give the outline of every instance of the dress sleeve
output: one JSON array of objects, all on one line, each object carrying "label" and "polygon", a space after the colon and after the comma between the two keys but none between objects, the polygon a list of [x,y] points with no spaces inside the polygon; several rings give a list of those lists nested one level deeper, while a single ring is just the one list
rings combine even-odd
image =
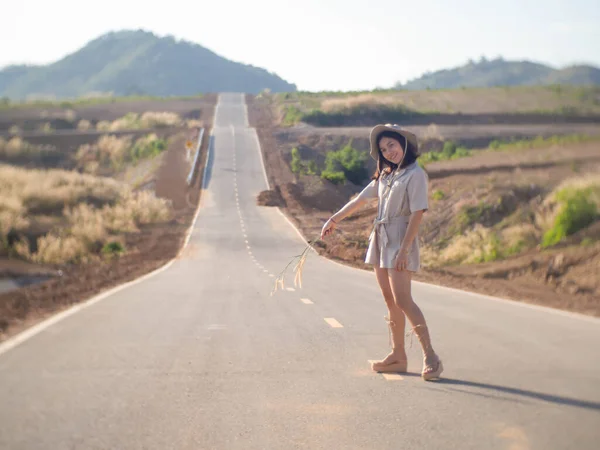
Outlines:
[{"label": "dress sleeve", "polygon": [[410,213],[421,210],[428,211],[428,178],[425,172],[419,168],[415,172],[409,181],[407,187]]},{"label": "dress sleeve", "polygon": [[376,198],[378,197],[378,193],[377,180],[373,180],[358,194],[357,198],[363,200],[367,200],[371,199]]}]

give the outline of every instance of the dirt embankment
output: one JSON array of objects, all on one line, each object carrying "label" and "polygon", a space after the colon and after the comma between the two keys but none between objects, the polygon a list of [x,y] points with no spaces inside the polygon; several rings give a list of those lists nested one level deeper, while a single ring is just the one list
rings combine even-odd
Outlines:
[{"label": "dirt embankment", "polygon": [[[493,227],[506,221],[515,221],[515,227],[532,219],[539,212],[543,199],[564,180],[600,172],[598,141],[514,152],[482,152],[470,158],[428,164],[427,169],[430,180],[430,207],[421,229],[421,243],[435,253],[459,234],[468,233],[476,221],[483,227]],[[497,260],[475,264],[426,264],[415,278],[421,281],[593,315],[600,316],[600,226],[596,223],[548,250],[534,247]],[[367,150],[367,134],[347,133],[353,129],[333,129],[321,130],[308,127],[281,129],[274,126],[276,119],[270,108],[248,96],[250,125],[257,128],[271,184],[281,197],[279,204],[309,240],[318,237],[321,227],[328,217],[363,187],[349,184],[339,188],[314,176],[296,176],[289,167],[291,148],[296,147],[303,158],[319,160],[328,151],[340,148],[353,138],[353,146]],[[376,205],[369,205],[344,221],[334,236],[316,243],[317,250],[323,255],[359,268],[371,269],[363,263]],[[461,126],[461,137],[469,140],[469,127]],[[467,205],[485,205],[465,210],[472,215],[461,216]],[[499,138],[488,133],[487,139]],[[476,128],[473,133],[482,133],[481,128]],[[445,133],[456,131],[446,128]],[[536,137],[535,128],[530,135]],[[527,132],[520,127],[520,133]]]},{"label": "dirt embankment", "polygon": [[[187,186],[186,180],[190,165],[186,155],[185,140],[190,138],[189,133],[181,133],[171,140],[162,164],[158,171],[155,189],[157,195],[170,200],[173,206],[173,218],[167,223],[141,227],[140,233],[132,233],[124,236],[126,252],[123,256],[102,262],[53,268],[55,273],[58,268],[61,274],[45,282],[5,293],[0,296],[0,341],[5,339],[48,316],[101,292],[155,270],[177,256],[185,238],[186,232],[191,223],[199,201],[201,192],[203,168],[206,161],[209,137],[216,100],[216,96],[211,96],[205,99],[202,115],[206,129],[200,150],[201,155],[192,186]],[[1,266],[8,273],[17,266],[8,260]],[[120,117],[122,111],[118,111],[114,116]],[[27,267],[17,268],[21,271],[27,271]],[[161,107],[169,104],[161,102]]]}]

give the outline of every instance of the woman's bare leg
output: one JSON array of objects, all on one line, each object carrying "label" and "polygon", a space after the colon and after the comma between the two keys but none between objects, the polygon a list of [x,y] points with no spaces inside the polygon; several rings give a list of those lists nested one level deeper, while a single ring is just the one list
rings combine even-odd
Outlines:
[{"label": "woman's bare leg", "polygon": [[389,269],[388,274],[389,280],[396,304],[404,313],[410,322],[421,343],[424,357],[425,373],[434,372],[437,366],[438,358],[432,346],[429,331],[423,313],[413,300],[411,293],[411,284],[412,272],[406,270],[400,271]]},{"label": "woman's bare leg", "polygon": [[401,309],[396,304],[388,276],[387,269],[383,269],[376,267],[375,272],[376,278],[379,285],[388,309],[390,322],[389,324],[392,337],[392,352],[382,360],[377,362],[378,366],[388,365],[395,362],[402,362],[407,360],[404,342],[405,316]]}]

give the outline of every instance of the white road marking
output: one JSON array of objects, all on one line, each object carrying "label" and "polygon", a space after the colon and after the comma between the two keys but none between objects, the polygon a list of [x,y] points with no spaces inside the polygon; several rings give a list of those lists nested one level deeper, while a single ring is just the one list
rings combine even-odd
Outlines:
[{"label": "white road marking", "polygon": [[342,328],[343,326],[342,324],[338,322],[335,318],[324,318],[325,321],[333,328]]},{"label": "white road marking", "polygon": [[301,301],[305,304],[314,304],[310,299],[306,298],[301,298]]},{"label": "white road marking", "polygon": [[295,288],[291,287],[287,287],[286,290],[289,291],[295,291]]},{"label": "white road marking", "polygon": [[383,376],[386,380],[391,381],[399,381],[404,379],[402,376],[396,373],[382,373]]}]

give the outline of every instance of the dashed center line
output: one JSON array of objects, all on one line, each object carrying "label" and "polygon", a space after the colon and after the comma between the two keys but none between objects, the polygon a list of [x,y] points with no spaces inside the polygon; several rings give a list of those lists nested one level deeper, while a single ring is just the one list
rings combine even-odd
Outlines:
[{"label": "dashed center line", "polygon": [[400,381],[404,379],[401,375],[393,373],[382,373],[383,376],[386,380],[391,381]]},{"label": "dashed center line", "polygon": [[324,318],[325,321],[333,328],[343,328],[343,325],[334,318]]},{"label": "dashed center line", "polygon": [[305,298],[301,298],[301,301],[305,304],[315,304],[309,299]]},{"label": "dashed center line", "polygon": [[295,288],[291,287],[287,287],[286,290],[289,291],[295,291]]}]

